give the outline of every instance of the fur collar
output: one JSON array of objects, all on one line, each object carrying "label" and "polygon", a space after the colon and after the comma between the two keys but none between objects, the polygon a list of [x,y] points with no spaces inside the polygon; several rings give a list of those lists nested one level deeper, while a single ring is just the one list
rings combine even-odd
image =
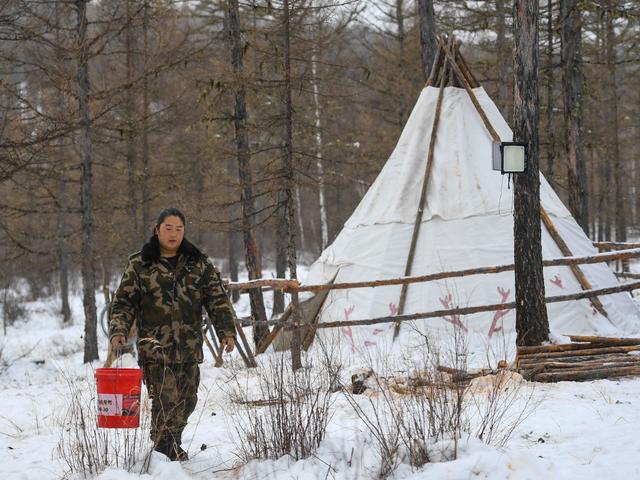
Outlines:
[{"label": "fur collar", "polygon": [[[147,243],[143,247],[141,252],[142,260],[145,262],[149,262],[158,261],[160,258],[160,244],[157,235],[153,235]],[[197,260],[205,256],[195,245],[194,245],[184,238],[179,248],[178,253],[180,255],[184,255],[190,259]]]}]

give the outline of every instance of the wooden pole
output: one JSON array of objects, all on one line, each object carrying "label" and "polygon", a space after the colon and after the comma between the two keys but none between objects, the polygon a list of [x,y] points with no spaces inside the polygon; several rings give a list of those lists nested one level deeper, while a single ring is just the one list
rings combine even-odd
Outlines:
[{"label": "wooden pole", "polygon": [[486,128],[494,141],[500,142],[501,140],[495,129],[494,129],[480,105],[473,91],[470,86],[469,82],[460,69],[455,60],[454,56],[441,39],[438,39],[439,43],[443,49],[456,76],[467,92],[471,100],[479,114]]},{"label": "wooden pole", "polygon": [[456,51],[456,57],[460,66],[462,67],[461,70],[468,80],[471,87],[476,88],[480,86],[480,85],[467,63],[459,48]]},{"label": "wooden pole", "polygon": [[[351,326],[357,326],[374,325],[387,323],[408,321],[454,315],[465,315],[484,312],[504,310],[509,310],[515,308],[515,301],[510,303],[496,304],[482,306],[466,307],[428,312],[401,315],[390,317],[383,317],[363,320],[343,321],[325,322],[315,325],[299,327],[303,329],[313,328],[317,329],[328,328],[335,328]],[[594,297],[640,289],[640,281],[606,288],[583,291],[577,293],[548,297],[545,299],[546,303],[555,303]],[[273,321],[268,324],[274,324]]]},{"label": "wooden pole", "polygon": [[[218,367],[222,366],[223,362],[223,361],[222,355],[220,351],[216,352],[209,339],[207,335],[207,334],[206,330],[203,335],[203,338],[213,357],[215,361],[214,367]],[[216,350],[218,350],[217,345],[216,346]]]},{"label": "wooden pole", "polygon": [[434,63],[431,70],[430,75],[425,85],[427,87],[432,85],[436,82],[437,78],[437,73],[440,71],[441,65],[444,60],[444,53],[441,47],[439,46],[436,54]]},{"label": "wooden pole", "polygon": [[[434,119],[431,131],[431,135],[422,185],[421,194],[415,218],[413,232],[408,257],[406,262],[404,276],[410,276],[415,255],[415,251],[421,227],[424,210],[425,206],[429,180],[433,162],[435,144],[440,117],[443,94],[447,76],[446,72],[442,77],[440,84],[436,106]],[[401,290],[398,308],[398,312],[402,314],[405,306],[408,286],[408,284],[403,284]],[[397,323],[394,329],[394,341],[400,331],[400,323]],[[444,61],[444,69],[446,70],[448,62]]]},{"label": "wooden pole", "polygon": [[257,367],[257,364],[247,340],[243,330],[242,326],[234,314],[234,323],[237,332],[245,349],[245,353],[243,354],[240,342],[237,347],[241,355],[245,360],[248,367],[252,368]]},{"label": "wooden pole", "polygon": [[620,242],[593,242],[594,247],[603,250],[614,250],[631,249],[640,248],[640,243]]},{"label": "wooden pole", "polygon": [[[474,93],[470,87],[469,81],[464,74],[455,63],[454,57],[444,44],[443,46],[444,50],[452,65],[454,71],[465,88],[486,127],[495,142],[500,142],[501,140],[479,103]],[[572,256],[572,253],[562,238],[543,206],[540,207],[542,221],[550,235],[563,254],[567,256]],[[578,266],[572,266],[571,269],[574,275],[584,290],[592,289],[590,283],[586,278],[584,274]],[[599,299],[594,297],[591,301],[595,308],[607,319],[608,315]]]},{"label": "wooden pole", "polygon": [[[570,257],[573,255],[567,244],[562,238],[545,209],[541,205],[541,217],[544,225],[552,238],[561,251],[563,255]],[[570,268],[576,278],[584,290],[590,290],[592,286],[578,265],[571,265]],[[608,315],[602,304],[598,298],[594,296],[591,300],[594,307],[604,316],[608,319]]]},{"label": "wooden pole", "polygon": [[[514,264],[507,264],[498,266],[474,268],[447,272],[442,272],[417,276],[360,282],[302,285],[296,281],[275,279],[254,281],[238,283],[230,283],[228,289],[244,289],[257,288],[261,286],[267,286],[287,292],[294,289],[300,292],[316,292],[330,290],[381,287],[395,285],[401,285],[405,283],[418,283],[460,277],[483,274],[500,273],[514,270]],[[636,249],[578,257],[564,257],[553,259],[543,260],[543,266],[547,267],[556,266],[566,266],[584,264],[594,264],[617,260],[623,260],[640,257],[640,248]]]}]

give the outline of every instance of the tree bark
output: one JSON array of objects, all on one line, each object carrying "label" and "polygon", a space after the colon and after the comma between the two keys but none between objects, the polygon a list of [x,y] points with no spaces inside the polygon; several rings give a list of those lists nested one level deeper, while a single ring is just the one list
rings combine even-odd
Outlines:
[{"label": "tree bark", "polygon": [[509,73],[509,50],[506,39],[506,21],[505,0],[495,0],[496,16],[496,43],[498,67],[497,94],[497,100],[499,109],[504,114],[507,119],[511,119],[511,112],[509,108],[509,96],[512,91],[507,80]]},{"label": "tree bark", "polygon": [[324,171],[321,111],[317,70],[317,46],[315,43],[311,61],[312,63],[312,77],[313,93],[315,112],[315,132],[316,154],[316,165],[318,177],[318,194],[321,231],[321,250],[324,250],[328,245],[328,226],[326,200]]},{"label": "tree bark", "polygon": [[[283,0],[284,70],[284,105],[285,118],[283,162],[283,169],[286,180],[285,196],[286,200],[288,244],[287,251],[287,261],[290,279],[297,280],[296,230],[294,197],[295,181],[293,163],[293,115],[291,69],[291,54],[290,47],[291,33],[289,0]],[[292,310],[292,325],[293,329],[291,345],[292,365],[293,371],[301,368],[301,333],[299,328],[300,316],[297,291],[291,294]]]},{"label": "tree bark", "polygon": [[547,56],[546,89],[546,101],[547,145],[547,168],[546,177],[552,187],[555,188],[554,169],[555,143],[555,139],[553,121],[553,95],[554,79],[553,56],[553,42],[554,38],[553,31],[553,0],[547,0],[547,39],[546,52]]},{"label": "tree bark", "polygon": [[135,108],[136,102],[133,88],[134,68],[134,52],[135,48],[132,21],[132,0],[126,0],[126,19],[127,23],[125,33],[126,65],[126,95],[125,108],[126,130],[126,152],[128,195],[128,208],[132,231],[133,234],[129,236],[129,252],[135,252],[140,236],[138,223],[137,204],[137,186],[135,170],[136,166],[135,131]]},{"label": "tree bark", "polygon": [[514,139],[527,144],[527,152],[528,164],[526,172],[515,175],[514,186],[514,246],[516,301],[516,328],[518,345],[537,345],[549,339],[549,326],[545,302],[545,294],[542,261],[539,168],[538,120],[539,115],[538,80],[538,0],[514,0],[514,68],[515,88],[514,111]]},{"label": "tree bark", "polygon": [[588,235],[589,225],[586,170],[581,148],[581,136],[583,84],[581,49],[581,33],[582,23],[578,0],[561,0],[562,40],[563,88],[565,131],[565,145],[567,161],[569,208],[576,221]]},{"label": "tree bark", "polygon": [[418,8],[420,31],[421,60],[423,76],[425,81],[428,79],[434,61],[437,48],[436,35],[435,15],[433,3],[433,0],[417,0]]},{"label": "tree bark", "polygon": [[[227,7],[228,40],[231,54],[230,60],[235,74],[234,103],[234,122],[236,153],[241,190],[243,237],[245,252],[245,263],[250,280],[261,278],[262,274],[258,257],[259,253],[254,233],[254,220],[255,212],[254,208],[253,187],[250,159],[249,141],[246,126],[247,119],[246,96],[244,79],[243,50],[241,35],[238,0],[228,0]],[[259,321],[266,321],[266,315],[262,293],[261,289],[255,289],[250,292],[250,300],[252,317]],[[260,324],[253,329],[254,342],[257,347],[269,333],[269,327]]]},{"label": "tree bark", "polygon": [[616,34],[614,28],[613,6],[611,0],[608,3],[610,7],[606,12],[606,58],[608,82],[607,90],[610,94],[609,102],[610,112],[608,123],[610,130],[609,137],[611,144],[609,152],[614,171],[615,195],[615,241],[620,242],[626,241],[626,177],[620,152],[618,106],[619,102],[616,61]]},{"label": "tree bark", "polygon": [[92,151],[91,124],[89,108],[89,99],[90,85],[88,68],[89,54],[89,43],[87,37],[87,29],[88,21],[86,11],[88,0],[75,0],[77,18],[76,28],[78,55],[78,68],[77,73],[80,135],[79,140],[79,148],[81,159],[81,205],[82,217],[81,222],[82,240],[81,251],[82,259],[83,303],[85,317],[84,340],[84,364],[98,359],[97,332],[97,320],[95,298],[96,285],[94,259],[93,191],[92,186]]},{"label": "tree bark", "polygon": [[[229,273],[230,279],[233,283],[238,281],[238,261],[237,256],[239,236],[234,226],[233,218],[235,209],[230,209],[229,222],[230,228],[227,235],[228,247],[228,253]],[[233,157],[229,157],[227,168],[227,172],[231,180],[236,176],[236,170]],[[236,290],[231,290],[231,298],[233,303],[236,303],[240,298],[240,292]],[[233,198],[235,194],[234,188],[229,188],[229,198]]]},{"label": "tree bark", "polygon": [[[56,232],[57,236],[56,241],[56,254],[58,263],[60,290],[61,308],[61,312],[64,325],[68,325],[71,321],[71,313],[69,301],[69,274],[68,255],[64,238],[66,230],[66,219],[62,207],[62,202],[64,202],[66,189],[64,179],[58,181],[57,195],[59,206],[58,205],[57,220],[58,225]],[[60,163],[63,160],[59,159]]]},{"label": "tree bark", "polygon": [[[398,44],[399,51],[398,60],[398,72],[404,72],[406,68],[405,51],[406,34],[405,29],[405,23],[404,0],[396,0],[395,5],[395,17],[397,29],[396,37]],[[401,130],[404,128],[407,117],[406,97],[405,92],[401,91],[399,97],[398,111],[397,112],[399,125]]]},{"label": "tree bark", "polygon": [[143,8],[143,58],[142,67],[143,71],[142,76],[142,101],[143,105],[142,110],[141,134],[142,138],[142,176],[141,180],[142,210],[142,221],[141,232],[143,241],[146,239],[147,231],[151,226],[150,203],[149,181],[150,173],[149,121],[150,112],[149,99],[149,83],[147,74],[149,59],[149,44],[148,40],[149,20],[149,2],[145,1]]}]

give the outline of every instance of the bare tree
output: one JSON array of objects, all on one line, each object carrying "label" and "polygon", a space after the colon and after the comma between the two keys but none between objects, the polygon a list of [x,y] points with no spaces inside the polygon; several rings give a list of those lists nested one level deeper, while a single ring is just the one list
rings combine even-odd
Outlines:
[{"label": "bare tree", "polygon": [[612,0],[607,0],[605,14],[606,41],[607,90],[609,94],[608,101],[608,122],[610,127],[609,142],[609,155],[613,169],[613,174],[615,186],[615,239],[618,243],[627,241],[626,228],[626,177],[620,152],[619,129],[619,97],[618,90],[616,49],[615,16],[614,9],[616,1]]},{"label": "bare tree", "polygon": [[581,127],[583,95],[583,83],[581,49],[582,38],[581,31],[582,21],[578,0],[561,0],[563,84],[565,131],[565,144],[567,159],[569,208],[578,223],[587,234],[589,230],[589,222],[586,169],[581,147]]},{"label": "bare tree", "polygon": [[97,334],[97,320],[95,298],[96,284],[94,258],[94,243],[93,192],[91,119],[89,107],[89,100],[90,88],[88,62],[89,58],[89,40],[87,36],[87,5],[89,0],[75,0],[75,5],[77,16],[77,68],[79,131],[79,147],[81,159],[81,185],[82,241],[81,253],[82,258],[83,300],[85,316],[84,343],[84,362],[87,363],[98,359]]},{"label": "bare tree", "polygon": [[[258,247],[255,239],[253,226],[254,216],[253,184],[250,163],[249,141],[246,129],[247,112],[245,94],[243,56],[243,48],[240,31],[240,22],[238,0],[228,0],[227,9],[228,38],[234,75],[236,84],[234,90],[234,123],[236,147],[236,153],[241,189],[243,232],[243,237],[245,248],[245,262],[250,280],[261,278],[258,259]],[[267,319],[261,289],[250,290],[250,296],[252,316],[257,320],[263,321]],[[263,325],[254,327],[254,341],[256,346],[263,341],[269,333],[268,327]]]}]

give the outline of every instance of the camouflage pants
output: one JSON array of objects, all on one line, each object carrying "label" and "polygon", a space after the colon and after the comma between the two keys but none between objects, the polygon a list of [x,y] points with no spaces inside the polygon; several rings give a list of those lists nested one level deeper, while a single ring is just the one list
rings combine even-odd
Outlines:
[{"label": "camouflage pants", "polygon": [[187,423],[188,418],[195,409],[197,402],[197,394],[200,378],[199,364],[195,363],[169,364],[150,362],[144,365],[144,380],[152,402],[151,438],[156,444],[162,439],[179,439]]}]

